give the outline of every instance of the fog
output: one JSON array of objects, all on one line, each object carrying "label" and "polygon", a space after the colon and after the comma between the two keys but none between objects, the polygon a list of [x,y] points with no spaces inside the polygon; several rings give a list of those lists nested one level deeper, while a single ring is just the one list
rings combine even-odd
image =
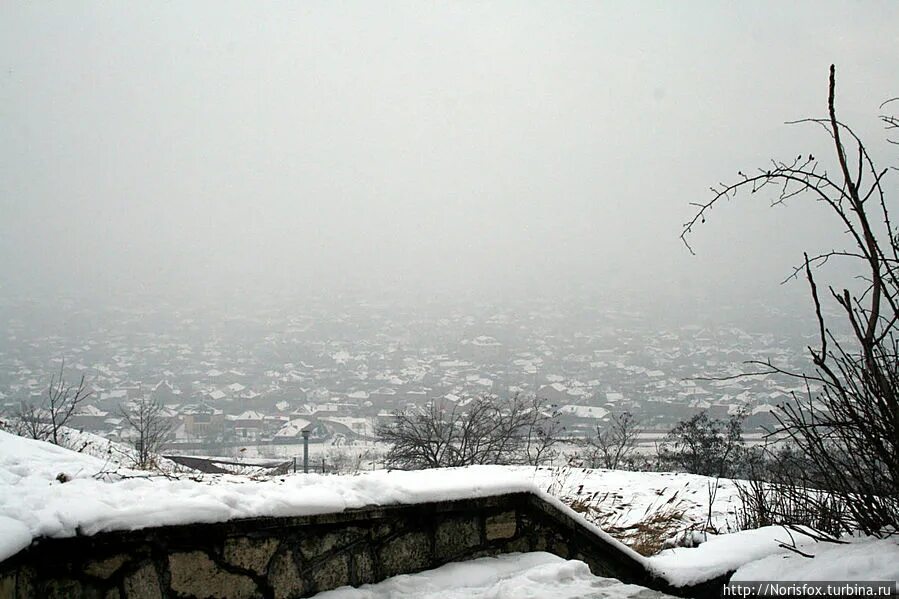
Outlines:
[{"label": "fog", "polygon": [[828,138],[820,129],[783,125],[785,120],[826,114],[827,67],[837,64],[839,113],[870,142],[872,154],[895,166],[897,150],[884,144],[877,107],[899,91],[899,3],[815,3],[379,2],[3,3],[0,13],[0,296],[121,301],[135,293],[163,296],[185,303],[339,292],[362,298],[510,298],[532,294],[563,299],[586,288],[633,303],[776,301],[805,289],[778,286],[803,251],[839,246],[839,226],[811,201],[773,210],[755,196],[717,208],[691,239],[696,257],[677,238],[694,202],[709,200],[709,186],[778,157],[828,153]]}]

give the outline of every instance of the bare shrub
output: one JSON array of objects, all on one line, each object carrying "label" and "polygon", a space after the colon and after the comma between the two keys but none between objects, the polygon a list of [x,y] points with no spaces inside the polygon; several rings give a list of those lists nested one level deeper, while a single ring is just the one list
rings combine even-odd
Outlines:
[{"label": "bare shrub", "polygon": [[733,467],[742,457],[743,446],[742,433],[742,424],[746,412],[739,412],[726,421],[710,418],[704,410],[689,419],[678,422],[658,449],[658,461],[663,467],[680,470],[691,473],[715,477],[728,477],[732,475]]},{"label": "bare shrub", "polygon": [[636,448],[639,422],[632,413],[626,411],[619,414],[612,415],[607,423],[596,426],[596,435],[586,439],[584,443],[586,450],[586,457],[591,468],[601,467],[609,469],[617,469],[629,462]]},{"label": "bare shrub", "polygon": [[779,525],[796,528],[800,526],[819,531],[832,537],[840,536],[844,529],[844,524],[851,521],[851,515],[843,497],[821,490],[827,479],[815,471],[815,464],[792,446],[771,447],[761,448],[749,463],[749,475],[747,480],[735,481],[738,494],[739,505],[735,513],[735,526],[739,531],[773,525]]},{"label": "bare shrub", "polygon": [[540,464],[549,461],[555,454],[554,446],[558,443],[561,429],[555,414],[546,412],[537,398],[525,398],[517,395],[505,400],[494,397],[478,397],[462,407],[446,402],[432,402],[423,408],[395,413],[390,421],[377,428],[378,439],[390,446],[385,458],[388,468],[415,469],[463,466],[478,464]]},{"label": "bare shrub", "polygon": [[46,396],[42,402],[36,404],[23,401],[12,417],[9,427],[16,434],[38,440],[51,442],[57,445],[61,444],[61,432],[80,406],[92,393],[85,387],[85,377],[82,375],[77,385],[66,383],[64,376],[65,365],[63,361],[58,376],[52,376]]},{"label": "bare shrub", "polygon": [[170,439],[172,434],[172,423],[166,416],[163,404],[146,396],[142,397],[127,407],[122,407],[119,412],[135,434],[131,442],[134,452],[132,459],[136,468],[143,469],[153,468],[156,457]]},{"label": "bare shrub", "polygon": [[[805,196],[826,207],[844,234],[847,246],[809,255],[793,270],[792,279],[803,275],[808,283],[818,330],[818,347],[808,347],[813,373],[791,372],[767,360],[751,362],[756,370],[745,375],[778,374],[801,381],[806,391],[776,413],[780,429],[806,456],[820,480],[807,487],[827,492],[845,508],[845,516],[840,525],[845,532],[857,528],[866,534],[887,535],[899,529],[899,332],[899,232],[893,224],[887,186],[883,185],[890,168],[878,168],[859,136],[837,117],[835,103],[835,68],[831,65],[828,90],[827,117],[795,121],[823,127],[830,142],[831,171],[811,154],[773,163],[750,174],[739,173],[736,183],[715,187],[711,201],[700,204],[694,218],[685,224],[681,236],[684,240],[697,224],[705,221],[711,208],[741,192],[757,193],[774,190],[773,206]],[[826,317],[813,269],[838,259],[855,268],[852,280],[828,288],[829,296],[841,317]],[[881,119],[891,134],[899,124],[895,115],[882,115]],[[832,331],[833,325],[850,332],[848,342]],[[894,106],[897,97],[880,106]]]},{"label": "bare shrub", "polygon": [[372,469],[373,465],[382,458],[381,454],[377,450],[370,448],[363,450],[352,446],[331,448],[327,451],[323,459],[327,466],[327,471],[334,474],[357,474],[363,471]]}]

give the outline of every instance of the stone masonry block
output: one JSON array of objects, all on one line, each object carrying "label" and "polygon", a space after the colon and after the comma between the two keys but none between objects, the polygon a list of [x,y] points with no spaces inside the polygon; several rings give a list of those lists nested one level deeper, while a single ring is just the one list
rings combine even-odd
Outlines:
[{"label": "stone masonry block", "polygon": [[383,543],[378,552],[381,569],[381,576],[388,577],[404,573],[416,572],[426,568],[431,565],[430,539],[428,535],[422,532],[408,532]]},{"label": "stone masonry block", "polygon": [[435,547],[436,556],[438,560],[446,560],[462,554],[465,550],[477,547],[480,543],[480,529],[478,517],[473,517],[451,518],[439,523],[436,530]]},{"label": "stone masonry block", "polygon": [[254,581],[248,577],[228,572],[219,567],[207,554],[201,551],[173,553],[169,557],[169,568],[171,575],[171,588],[180,594],[204,599],[220,598],[239,599],[256,597],[260,594]]},{"label": "stone masonry block", "polygon": [[516,513],[513,511],[507,511],[496,515],[487,517],[486,522],[486,537],[488,541],[499,539],[507,539],[515,536],[517,529]]},{"label": "stone masonry block", "polygon": [[226,539],[224,547],[224,558],[227,563],[255,572],[262,575],[266,570],[267,566],[278,546],[278,540],[274,538],[257,539],[245,537],[237,537]]},{"label": "stone masonry block", "polygon": [[160,587],[159,578],[154,566],[151,562],[147,562],[142,565],[134,572],[125,577],[123,585],[124,594],[127,599],[162,599],[163,595]]}]

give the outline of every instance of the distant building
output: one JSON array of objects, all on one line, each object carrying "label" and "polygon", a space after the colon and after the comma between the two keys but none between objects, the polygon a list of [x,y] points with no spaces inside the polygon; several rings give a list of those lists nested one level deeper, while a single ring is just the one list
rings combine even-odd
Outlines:
[{"label": "distant building", "polygon": [[204,438],[224,433],[225,418],[222,410],[213,408],[205,404],[193,404],[184,407],[181,412],[185,434],[190,438]]}]

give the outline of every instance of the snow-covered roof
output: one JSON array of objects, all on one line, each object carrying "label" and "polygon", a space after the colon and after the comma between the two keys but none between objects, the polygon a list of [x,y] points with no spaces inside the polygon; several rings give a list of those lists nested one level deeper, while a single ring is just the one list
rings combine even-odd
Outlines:
[{"label": "snow-covered roof", "polygon": [[264,420],[266,416],[257,411],[252,410],[248,410],[240,414],[232,416],[227,416],[226,419],[234,421],[241,420],[247,420],[260,421]]},{"label": "snow-covered roof", "polygon": [[299,436],[304,428],[310,424],[310,421],[305,419],[293,419],[286,423],[275,433],[275,437],[295,437]]},{"label": "snow-covered roof", "polygon": [[75,413],[76,416],[85,416],[104,417],[108,415],[108,412],[103,411],[91,404],[79,407],[79,408]]},{"label": "snow-covered roof", "polygon": [[594,406],[574,405],[564,405],[558,411],[562,413],[572,415],[579,418],[594,419],[602,419],[608,414],[608,410],[601,407]]},{"label": "snow-covered roof", "polygon": [[168,389],[171,390],[173,389],[172,385],[170,384],[168,380],[164,379],[160,381],[153,387],[153,391],[156,391],[163,387]]}]

